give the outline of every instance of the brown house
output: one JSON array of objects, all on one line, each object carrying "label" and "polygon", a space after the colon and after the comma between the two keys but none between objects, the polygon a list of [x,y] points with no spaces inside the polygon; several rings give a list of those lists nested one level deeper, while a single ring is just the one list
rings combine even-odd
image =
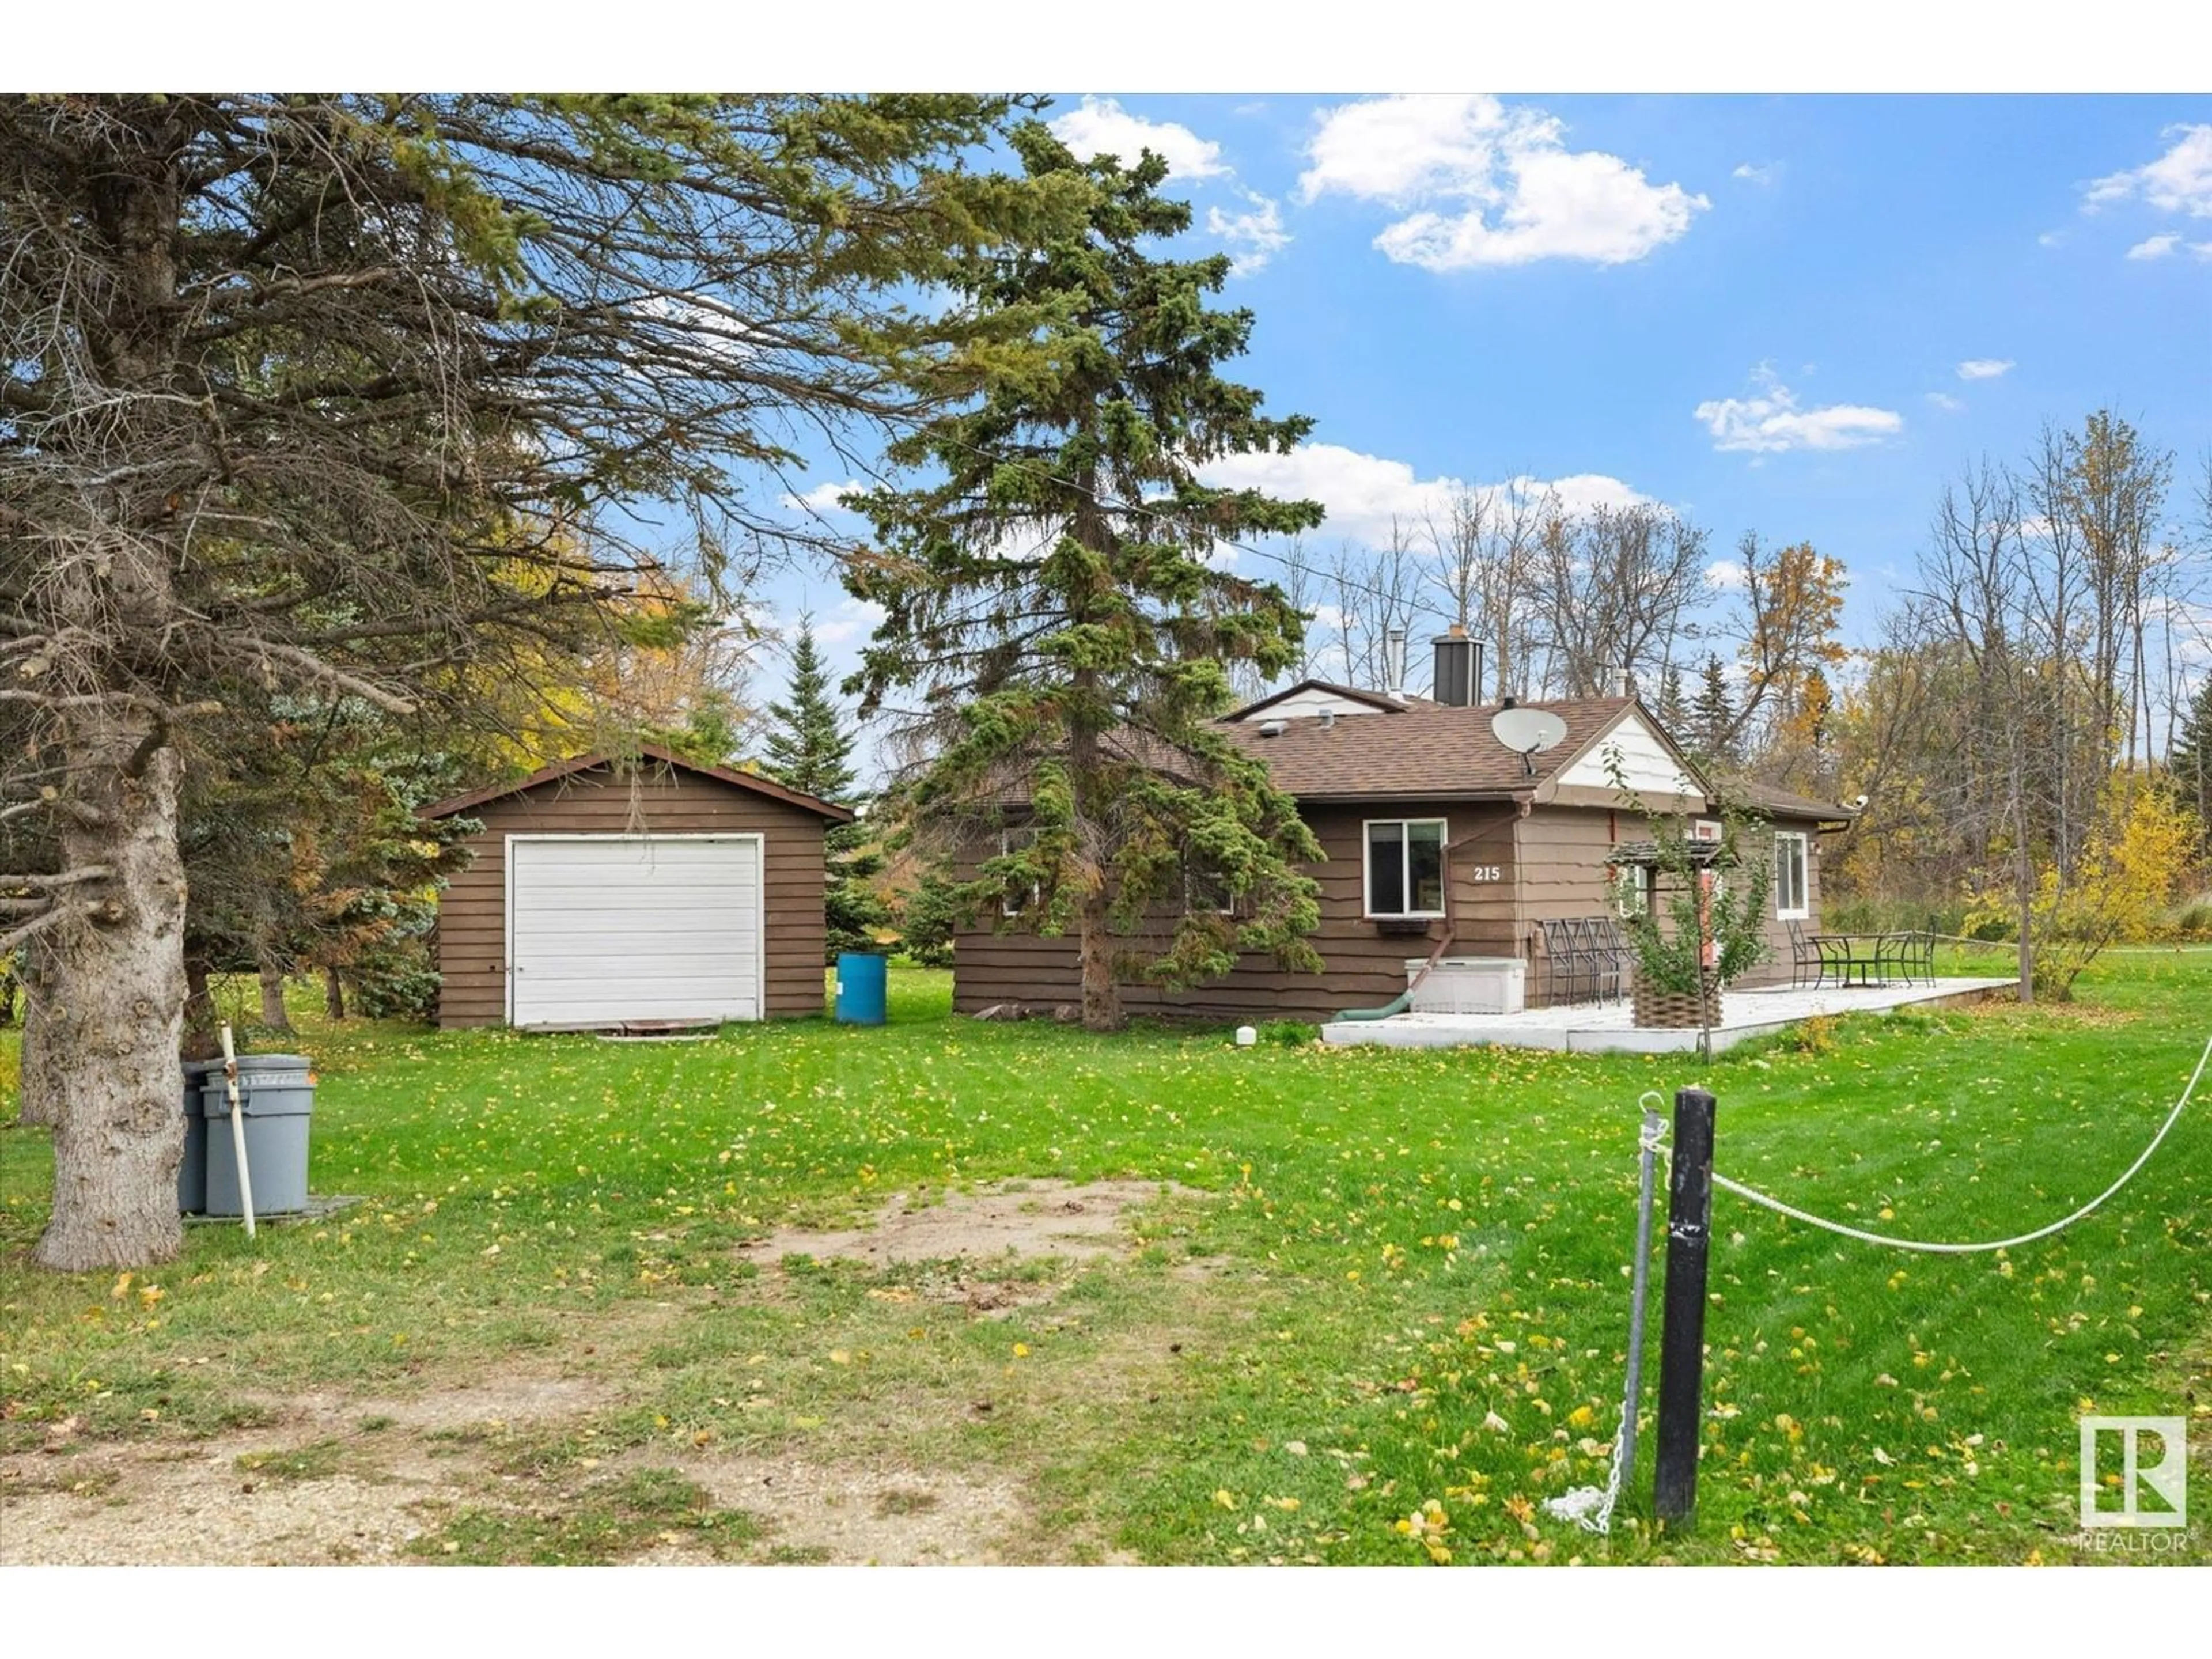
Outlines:
[{"label": "brown house", "polygon": [[[1583,999],[1591,988],[1566,969],[1566,943],[1649,896],[1607,862],[1614,848],[1651,836],[1647,819],[1623,805],[1618,779],[1650,811],[1700,815],[1715,809],[1716,789],[1645,707],[1629,696],[1535,704],[1564,723],[1565,738],[1547,751],[1523,756],[1492,731],[1499,705],[1455,704],[1306,681],[1224,717],[1231,736],[1267,763],[1275,783],[1294,796],[1328,859],[1306,871],[1320,885],[1322,974],[1283,973],[1266,957],[1248,957],[1224,978],[1176,994],[1139,984],[1123,988],[1130,1012],[1226,1018],[1324,1020],[1345,1010],[1384,1005],[1407,990],[1410,969],[1436,954],[1517,962],[1528,1006]],[[980,919],[956,937],[955,1009],[972,1013],[996,1006],[1054,1006],[1080,1000],[1074,939],[1040,936],[997,915]],[[1748,785],[1733,785],[1732,797],[1770,818],[1777,874],[1768,926],[1773,953],[1747,984],[1790,977],[1790,923],[1817,930],[1820,836],[1850,822],[1848,809]],[[1474,688],[1477,675],[1449,673],[1440,654],[1437,684]]]},{"label": "brown house", "polygon": [[851,821],[851,811],[744,772],[696,764],[653,744],[631,759],[592,753],[551,766],[520,781],[458,796],[428,809],[428,818],[467,814],[483,825],[466,842],[475,856],[441,896],[437,933],[441,1026],[506,1024],[538,1029],[595,1029],[629,1024],[739,1020],[823,1012],[826,824]]}]

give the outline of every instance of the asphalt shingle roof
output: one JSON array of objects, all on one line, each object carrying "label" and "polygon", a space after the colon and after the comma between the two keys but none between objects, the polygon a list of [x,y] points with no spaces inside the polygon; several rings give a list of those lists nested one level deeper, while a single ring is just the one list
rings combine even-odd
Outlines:
[{"label": "asphalt shingle roof", "polygon": [[1522,704],[1557,714],[1567,725],[1567,737],[1558,747],[1533,757],[1534,776],[1528,775],[1520,754],[1498,740],[1490,727],[1497,706],[1459,707],[1417,702],[1394,713],[1338,716],[1333,722],[1310,716],[1285,720],[1278,736],[1263,735],[1271,718],[1263,713],[1228,724],[1224,729],[1241,747],[1267,762],[1275,784],[1299,799],[1352,799],[1502,794],[1529,790],[1569,763],[1631,703],[1631,699],[1609,696]]}]

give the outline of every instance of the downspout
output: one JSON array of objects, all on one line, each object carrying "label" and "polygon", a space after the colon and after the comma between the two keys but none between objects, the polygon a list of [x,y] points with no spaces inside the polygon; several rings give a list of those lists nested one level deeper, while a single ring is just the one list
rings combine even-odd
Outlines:
[{"label": "downspout", "polygon": [[[1382,1020],[1409,1011],[1414,993],[1455,939],[1455,890],[1450,859],[1453,851],[1470,845],[1516,823],[1518,817],[1506,818],[1503,823],[1486,826],[1453,843],[1445,844],[1440,850],[1444,901],[1444,932],[1405,992],[1382,1006],[1341,1011],[1333,1018],[1335,1021],[1362,1022]],[[1517,856],[1516,861],[1516,888],[1520,878]]]}]

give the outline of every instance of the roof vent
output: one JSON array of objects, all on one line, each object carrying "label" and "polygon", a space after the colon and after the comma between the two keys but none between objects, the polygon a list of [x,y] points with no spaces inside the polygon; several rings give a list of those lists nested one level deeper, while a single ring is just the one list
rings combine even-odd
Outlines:
[{"label": "roof vent", "polygon": [[1385,688],[1388,696],[1395,701],[1402,702],[1407,700],[1405,689],[1407,634],[1404,629],[1392,629],[1386,631],[1384,638],[1384,676],[1388,683]]},{"label": "roof vent", "polygon": [[1336,720],[1336,710],[1332,707],[1324,707],[1319,713],[1319,723],[1324,729],[1333,727]]},{"label": "roof vent", "polygon": [[1261,724],[1260,733],[1263,738],[1272,738],[1280,736],[1287,728],[1288,722],[1282,719],[1270,719]]}]

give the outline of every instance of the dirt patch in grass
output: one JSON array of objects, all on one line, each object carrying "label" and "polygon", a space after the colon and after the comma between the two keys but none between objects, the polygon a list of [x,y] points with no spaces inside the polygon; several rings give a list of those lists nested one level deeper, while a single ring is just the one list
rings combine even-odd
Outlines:
[{"label": "dirt patch in grass", "polygon": [[1116,1253],[1131,1243],[1122,1223],[1127,1212],[1165,1196],[1201,1196],[1175,1183],[1109,1180],[1080,1185],[1054,1179],[998,1183],[973,1192],[952,1194],[933,1204],[903,1194],[892,1195],[874,1226],[823,1232],[787,1228],[739,1249],[741,1258],[769,1263],[796,1254],[818,1260],[854,1260],[878,1266],[960,1258],[976,1261],[1054,1256],[1084,1260]]},{"label": "dirt patch in grass", "polygon": [[358,1430],[374,1433],[392,1428],[447,1435],[563,1419],[594,1411],[617,1400],[619,1391],[611,1382],[599,1377],[536,1376],[510,1372],[454,1388],[433,1388],[414,1395],[360,1397],[333,1391],[317,1391],[260,1399],[282,1420],[325,1431]]},{"label": "dirt patch in grass", "polygon": [[483,1457],[511,1427],[579,1419],[616,1401],[619,1391],[602,1379],[515,1374],[403,1396],[362,1397],[328,1390],[254,1397],[262,1421],[252,1429],[202,1440],[64,1441],[48,1452],[0,1456],[0,1502],[8,1522],[0,1531],[0,1564],[107,1565],[325,1564],[398,1559],[453,1506],[458,1489],[477,1479]]},{"label": "dirt patch in grass", "polygon": [[684,1463],[682,1471],[723,1505],[761,1517],[771,1540],[760,1559],[787,1563],[915,1565],[1004,1562],[1029,1513],[1018,1481],[1007,1474],[817,1462],[797,1455],[706,1457]]},{"label": "dirt patch in grass", "polygon": [[59,1461],[32,1455],[0,1460],[0,1504],[8,1519],[0,1534],[0,1565],[300,1565],[391,1559],[424,1525],[414,1506],[432,1490],[428,1482],[394,1477],[349,1457],[338,1467],[319,1446],[291,1452],[243,1447],[234,1440],[189,1448],[110,1444]]}]

